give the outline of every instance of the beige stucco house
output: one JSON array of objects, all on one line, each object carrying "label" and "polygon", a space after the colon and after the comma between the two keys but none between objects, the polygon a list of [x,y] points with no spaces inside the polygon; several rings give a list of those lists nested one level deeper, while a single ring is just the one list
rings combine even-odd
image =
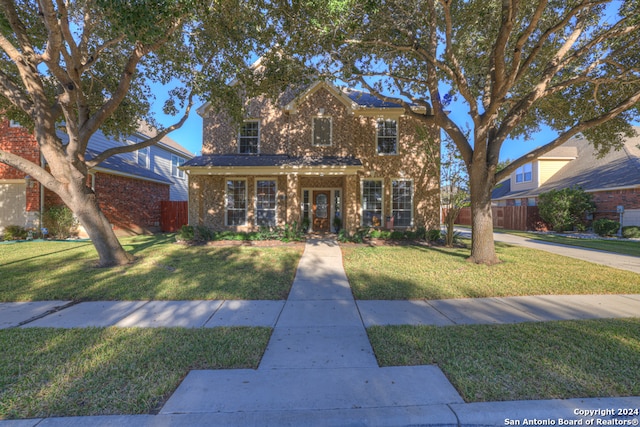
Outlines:
[{"label": "beige stucco house", "polygon": [[352,232],[361,227],[412,229],[419,227],[437,228],[439,221],[439,173],[438,160],[440,148],[438,131],[407,115],[400,105],[382,101],[362,92],[343,90],[327,82],[318,82],[300,91],[285,93],[277,99],[258,98],[247,101],[245,120],[237,124],[226,115],[205,105],[198,110],[203,119],[203,140],[202,155],[187,162],[183,168],[189,176],[189,223],[217,230],[251,231],[263,226],[281,226],[308,221],[311,231],[333,231],[334,218],[340,218],[343,228]]}]

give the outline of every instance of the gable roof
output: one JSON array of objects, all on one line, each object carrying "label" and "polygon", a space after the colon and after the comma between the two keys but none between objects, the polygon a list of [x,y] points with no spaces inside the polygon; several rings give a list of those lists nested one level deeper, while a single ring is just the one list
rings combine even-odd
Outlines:
[{"label": "gable roof", "polygon": [[600,159],[595,149],[585,138],[578,147],[578,157],[563,167],[546,182],[537,189],[537,194],[548,191],[554,188],[564,188],[578,186],[587,191],[607,190],[634,187],[640,187],[640,151],[637,147],[640,142],[640,135],[625,141],[623,147],[619,150],[612,150]]},{"label": "gable roof", "polygon": [[304,90],[303,90],[292,100],[284,106],[284,110],[294,112],[299,104],[306,98],[317,92],[323,88],[327,90],[341,102],[346,106],[349,111],[354,111],[357,107],[357,103],[355,102],[342,91],[331,83],[326,81],[317,81]]},{"label": "gable roof", "polygon": [[[573,138],[561,146],[543,155],[538,159],[549,159],[572,158],[570,161],[538,188],[518,191],[504,190],[510,186],[510,180],[499,188],[494,189],[492,193],[492,200],[502,199],[532,197],[554,189],[561,189],[571,187],[579,187],[588,192],[640,187],[640,135],[626,140],[620,150],[612,150],[601,158],[597,157],[597,152],[593,145],[585,138]],[[640,132],[640,127],[635,129]]]}]

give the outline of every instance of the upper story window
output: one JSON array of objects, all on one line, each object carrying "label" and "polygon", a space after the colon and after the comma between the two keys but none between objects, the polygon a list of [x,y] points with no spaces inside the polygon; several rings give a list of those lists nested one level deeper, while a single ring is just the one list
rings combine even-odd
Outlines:
[{"label": "upper story window", "polygon": [[186,175],[184,170],[179,169],[179,167],[184,165],[185,161],[185,159],[181,157],[172,154],[171,157],[171,174],[172,176],[177,178],[184,179]]},{"label": "upper story window", "polygon": [[148,169],[149,169],[150,165],[150,147],[147,147],[137,150],[137,162],[138,166]]},{"label": "upper story window", "polygon": [[259,140],[260,128],[258,120],[249,120],[244,122],[241,127],[238,139],[239,143],[239,154],[259,154]]},{"label": "upper story window", "polygon": [[392,119],[381,119],[377,121],[377,152],[380,154],[397,154],[397,144],[398,140],[397,121]]},{"label": "upper story window", "polygon": [[532,180],[532,165],[531,163],[527,163],[516,170],[516,183],[527,182],[531,182]]},{"label": "upper story window", "polygon": [[313,129],[312,128],[313,137],[312,144],[315,146],[330,146],[332,143],[332,121],[330,117],[314,117],[312,125]]}]

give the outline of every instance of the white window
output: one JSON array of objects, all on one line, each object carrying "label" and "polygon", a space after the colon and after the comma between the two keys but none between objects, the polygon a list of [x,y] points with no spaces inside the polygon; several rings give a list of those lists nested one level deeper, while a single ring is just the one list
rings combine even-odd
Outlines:
[{"label": "white window", "polygon": [[277,184],[275,180],[257,180],[256,185],[256,225],[261,226],[267,226],[271,227],[276,226],[277,198]]},{"label": "white window", "polygon": [[527,206],[535,206],[537,205],[537,201],[536,198],[528,198],[527,201]]},{"label": "white window", "polygon": [[247,210],[247,201],[246,180],[228,180],[226,186],[227,193],[226,196],[226,223],[231,226],[244,225],[246,224]]},{"label": "white window", "polygon": [[392,183],[392,214],[394,222],[394,226],[404,227],[408,227],[412,226],[413,220],[412,214],[413,212],[413,190],[412,181],[408,180],[394,180]]},{"label": "white window", "polygon": [[377,121],[377,152],[380,154],[397,154],[397,140],[398,142],[397,124],[397,120],[387,119],[385,120],[381,119]]},{"label": "white window", "polygon": [[172,154],[171,159],[171,174],[172,176],[177,178],[184,179],[186,175],[184,170],[179,169],[179,167],[184,165],[185,161],[185,159],[178,156]]},{"label": "white window", "polygon": [[362,180],[362,226],[379,227],[384,224],[382,216],[383,200],[383,183],[379,180]]},{"label": "white window", "polygon": [[332,121],[330,117],[314,117],[313,120],[312,127],[313,139],[312,144],[315,146],[330,146],[332,143]]},{"label": "white window", "polygon": [[21,127],[20,123],[16,122],[18,121],[10,120],[10,127],[14,128],[18,128]]},{"label": "white window", "polygon": [[247,120],[242,124],[239,135],[239,154],[259,154],[259,140],[260,128],[258,120]]},{"label": "white window", "polygon": [[137,150],[137,164],[141,167],[146,168],[144,169],[149,169],[150,165],[149,159],[150,147],[147,147]]},{"label": "white window", "polygon": [[516,170],[516,181],[517,183],[526,182],[531,182],[532,180],[532,165],[531,163],[527,163]]}]

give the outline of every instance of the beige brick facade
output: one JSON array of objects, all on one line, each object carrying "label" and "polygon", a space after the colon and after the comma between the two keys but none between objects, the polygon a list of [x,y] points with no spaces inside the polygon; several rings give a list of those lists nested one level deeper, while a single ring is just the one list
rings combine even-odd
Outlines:
[{"label": "beige brick facade", "polygon": [[[406,116],[401,108],[379,108],[363,107],[329,84],[321,83],[291,101],[258,99],[248,102],[246,119],[259,121],[259,155],[285,155],[297,157],[354,158],[361,162],[361,166],[345,168],[317,167],[302,168],[262,167],[258,168],[206,167],[186,167],[190,176],[189,214],[191,225],[203,225],[216,230],[229,229],[244,231],[256,229],[256,184],[258,180],[277,179],[277,226],[302,221],[305,206],[305,193],[313,220],[313,196],[324,190],[329,196],[331,217],[339,212],[344,227],[351,232],[362,226],[362,181],[368,179],[382,180],[383,218],[392,216],[392,180],[406,180],[412,183],[412,227],[437,228],[439,223],[439,141],[437,129],[427,127],[413,118]],[[239,125],[235,124],[224,114],[203,110],[203,156],[237,155]],[[228,226],[226,220],[226,183],[230,180],[246,180],[246,221],[244,225]],[[392,119],[397,121],[397,154],[378,154],[377,131],[377,119]],[[313,145],[313,121],[315,117],[331,120],[331,144],[326,146]]]}]

